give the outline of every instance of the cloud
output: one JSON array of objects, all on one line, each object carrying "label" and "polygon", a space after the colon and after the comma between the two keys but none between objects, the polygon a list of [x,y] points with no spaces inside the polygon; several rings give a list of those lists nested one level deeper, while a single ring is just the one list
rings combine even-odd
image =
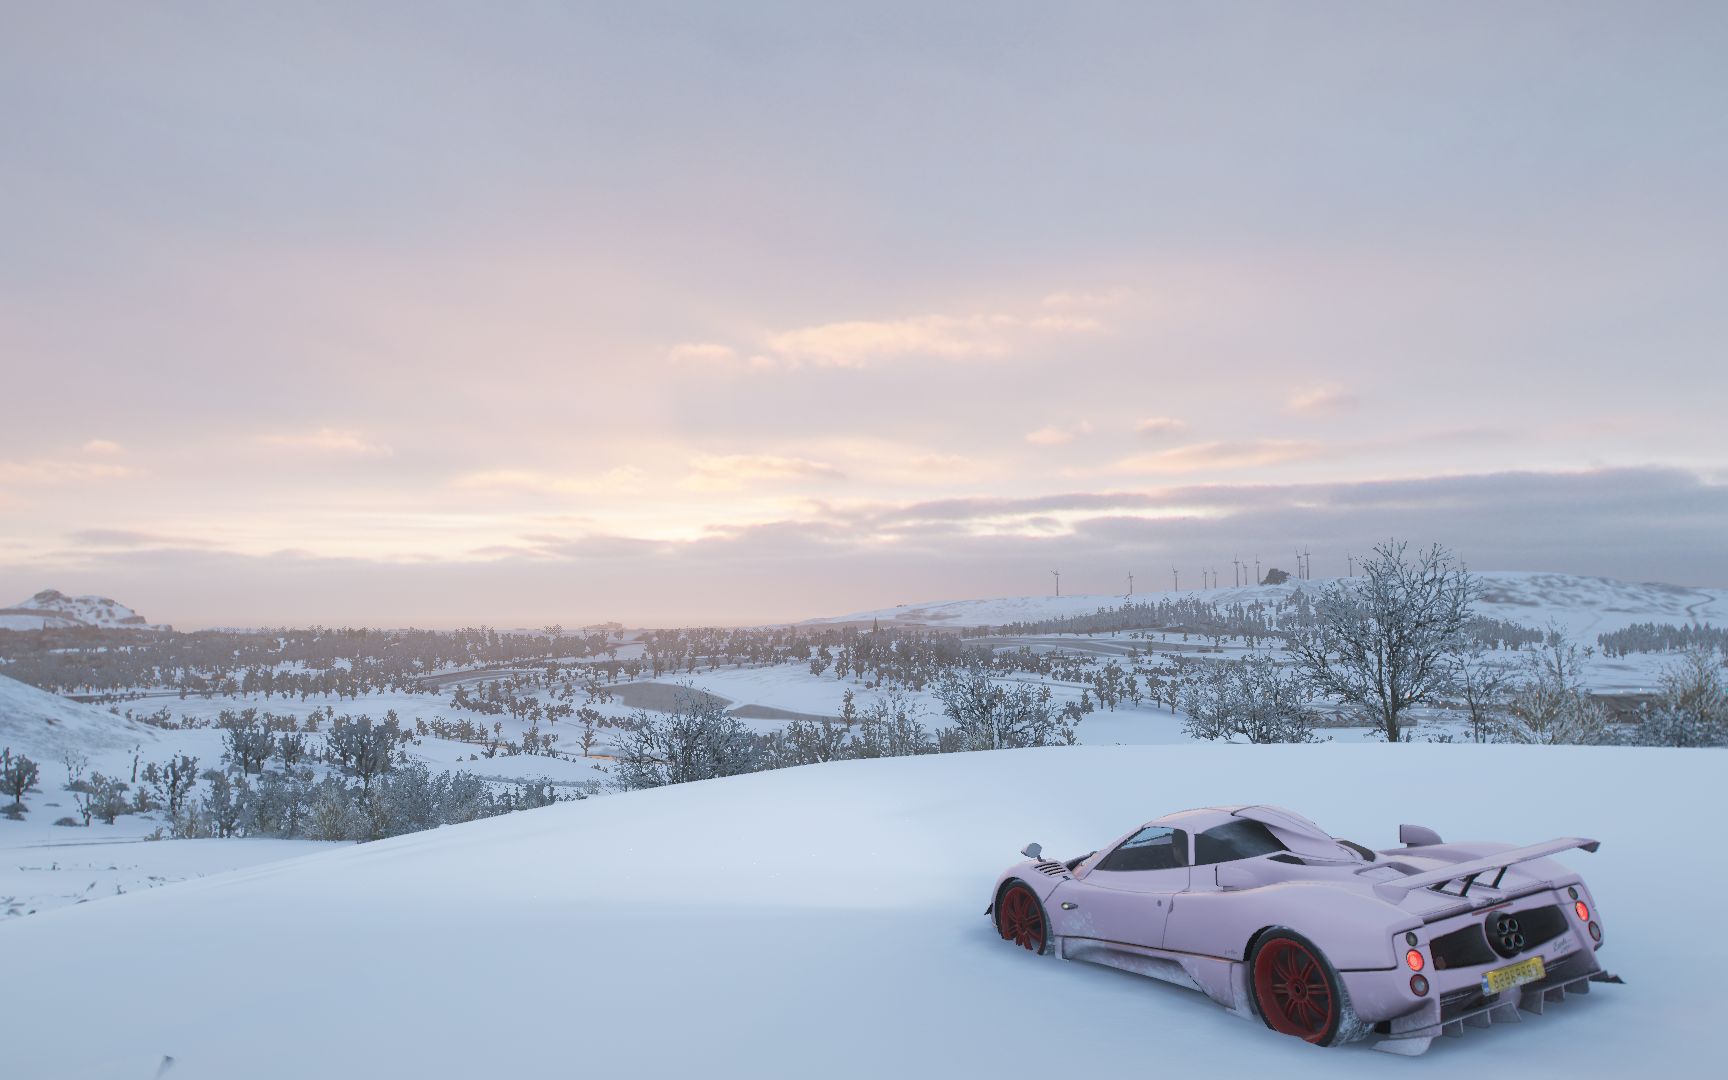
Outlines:
[{"label": "cloud", "polygon": [[733,490],[755,480],[816,480],[826,482],[845,480],[845,474],[830,464],[798,457],[741,454],[700,456],[688,462],[693,473],[680,482],[680,486],[696,490]]},{"label": "cloud", "polygon": [[262,445],[320,453],[371,456],[388,456],[394,453],[392,448],[383,444],[371,442],[357,432],[326,427],[305,433],[283,433],[262,435],[257,438]]},{"label": "cloud", "polygon": [[175,548],[206,548],[215,546],[210,540],[124,529],[85,529],[68,534],[69,541],[75,546],[102,549]]},{"label": "cloud", "polygon": [[1087,421],[1083,420],[1075,424],[1065,426],[1051,425],[1034,430],[1024,436],[1024,441],[1038,446],[1055,446],[1068,444],[1080,437],[1091,433],[1094,427]]},{"label": "cloud", "polygon": [[808,367],[865,368],[884,361],[913,357],[961,361],[984,361],[1004,358],[1043,336],[1097,334],[1107,326],[1094,316],[1059,310],[1037,310],[1027,313],[928,314],[889,320],[846,320],[766,332],[747,356],[734,346],[712,342],[694,342],[677,345],[667,355],[674,362],[704,364],[725,369],[786,370]]},{"label": "cloud", "polygon": [[104,439],[93,439],[86,442],[81,449],[87,453],[101,455],[114,455],[123,452],[123,447],[116,442]]},{"label": "cloud", "polygon": [[133,476],[136,470],[126,466],[92,462],[50,459],[36,459],[18,462],[0,461],[0,482],[29,485],[56,485],[120,479]]},{"label": "cloud", "polygon": [[1355,409],[1359,403],[1358,398],[1337,388],[1319,388],[1293,394],[1285,403],[1285,412],[1299,415],[1318,415],[1342,413]]},{"label": "cloud", "polygon": [[709,342],[691,342],[676,345],[667,353],[667,359],[674,364],[725,364],[736,359],[738,351],[727,345]]},{"label": "cloud", "polygon": [[812,326],[771,334],[765,342],[769,350],[793,366],[806,363],[844,367],[863,367],[874,361],[912,354],[950,359],[996,358],[1005,355],[1009,349],[1000,326],[993,317],[929,315],[893,321],[845,321]]},{"label": "cloud", "polygon": [[1116,307],[1129,297],[1129,290],[1120,287],[1097,291],[1058,291],[1045,296],[1041,301],[1042,306],[1064,308],[1101,308]]},{"label": "cloud", "polygon": [[639,467],[626,465],[593,475],[574,475],[535,470],[477,470],[456,475],[450,482],[453,487],[486,491],[523,490],[549,494],[626,494],[640,491],[645,474]]},{"label": "cloud", "polygon": [[1159,416],[1142,419],[1135,427],[1136,433],[1146,438],[1159,438],[1179,434],[1187,429],[1187,423],[1177,418]]},{"label": "cloud", "polygon": [[1728,584],[1728,558],[1718,540],[1728,526],[1728,486],[1680,469],[1642,468],[1540,473],[1493,473],[1353,483],[1186,485],[1143,491],[1078,491],[1024,498],[976,498],[826,509],[819,518],[714,528],[686,541],[650,542],[600,531],[588,536],[501,535],[483,556],[417,561],[137,548],[79,552],[77,560],[0,563],[0,596],[41,589],[44,573],[85,580],[162,620],[185,625],[536,625],[621,619],[633,625],[718,625],[800,618],[944,598],[1033,594],[1049,588],[1048,567],[1061,562],[1065,593],[1119,593],[1126,570],[1182,568],[1216,567],[1227,584],[1233,557],[1279,565],[1295,545],[1311,549],[1317,576],[1344,573],[1346,556],[1389,536],[1444,543],[1480,570],[1542,570],[1700,585]]},{"label": "cloud", "polygon": [[1138,455],[1119,460],[1114,467],[1121,471],[1147,473],[1179,473],[1208,469],[1231,469],[1260,468],[1313,458],[1324,452],[1320,443],[1304,440],[1260,439],[1241,441],[1217,441],[1189,444],[1149,454]]}]

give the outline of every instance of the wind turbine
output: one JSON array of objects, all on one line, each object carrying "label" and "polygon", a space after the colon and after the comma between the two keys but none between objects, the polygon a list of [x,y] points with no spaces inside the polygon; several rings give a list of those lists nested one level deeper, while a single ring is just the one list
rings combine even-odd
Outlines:
[{"label": "wind turbine", "polygon": [[1060,586],[1060,578],[1061,574],[1060,570],[1053,569],[1051,572],[1055,579],[1055,597],[1061,597]]}]

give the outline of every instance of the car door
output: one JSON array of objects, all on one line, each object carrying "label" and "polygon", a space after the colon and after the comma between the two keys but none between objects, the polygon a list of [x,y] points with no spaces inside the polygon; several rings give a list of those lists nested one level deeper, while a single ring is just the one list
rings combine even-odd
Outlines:
[{"label": "car door", "polygon": [[1127,838],[1093,864],[1078,880],[1061,888],[1059,897],[1072,935],[1153,948],[1163,945],[1166,922],[1177,897],[1189,884],[1188,835],[1182,830],[1150,825]]}]

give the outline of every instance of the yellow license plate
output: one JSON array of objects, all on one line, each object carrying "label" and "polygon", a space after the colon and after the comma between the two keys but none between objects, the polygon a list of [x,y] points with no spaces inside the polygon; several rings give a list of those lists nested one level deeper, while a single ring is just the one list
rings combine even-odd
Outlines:
[{"label": "yellow license plate", "polygon": [[1542,957],[1535,956],[1513,965],[1488,971],[1483,976],[1481,982],[1483,992],[1489,994],[1497,994],[1524,984],[1538,981],[1545,977],[1545,965]]}]

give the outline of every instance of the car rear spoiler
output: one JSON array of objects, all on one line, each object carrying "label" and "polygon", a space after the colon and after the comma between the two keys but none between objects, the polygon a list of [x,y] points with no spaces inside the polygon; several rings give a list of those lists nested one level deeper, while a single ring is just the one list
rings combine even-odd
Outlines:
[{"label": "car rear spoiler", "polygon": [[1401,903],[1410,892],[1423,888],[1437,888],[1453,881],[1461,881],[1463,886],[1457,895],[1466,896],[1477,879],[1490,874],[1494,875],[1487,887],[1497,888],[1507,868],[1515,864],[1542,858],[1576,848],[1593,853],[1599,848],[1599,840],[1569,837],[1508,850],[1495,855],[1463,862],[1436,870],[1407,877],[1400,880],[1377,883],[1373,888],[1381,898],[1393,903]]}]

